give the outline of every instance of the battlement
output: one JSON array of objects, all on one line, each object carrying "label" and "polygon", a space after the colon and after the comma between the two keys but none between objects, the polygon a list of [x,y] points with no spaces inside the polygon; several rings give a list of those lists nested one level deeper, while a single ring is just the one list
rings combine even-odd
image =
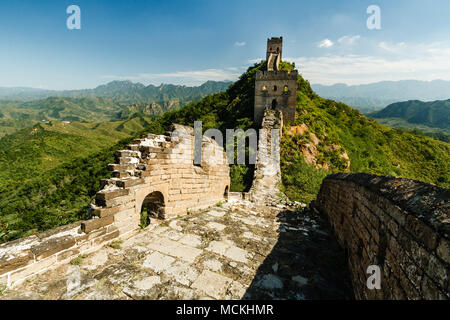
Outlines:
[{"label": "battlement", "polygon": [[258,71],[256,74],[256,80],[297,80],[298,72],[297,70],[284,70],[282,71]]}]

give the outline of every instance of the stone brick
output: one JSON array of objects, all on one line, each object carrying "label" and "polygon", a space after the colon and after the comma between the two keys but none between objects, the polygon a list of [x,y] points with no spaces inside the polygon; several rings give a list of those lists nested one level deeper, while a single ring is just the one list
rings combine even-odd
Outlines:
[{"label": "stone brick", "polygon": [[418,219],[410,215],[406,217],[405,230],[411,233],[415,238],[419,242],[426,246],[428,249],[433,250],[437,247],[438,241],[438,237],[437,233]]},{"label": "stone brick", "polygon": [[111,215],[113,215],[121,210],[122,206],[114,206],[116,207],[104,208],[97,208],[92,211],[92,214],[101,218],[104,217]]},{"label": "stone brick", "polygon": [[113,177],[118,178],[126,178],[132,176],[130,173],[131,172],[125,171],[114,171],[112,175]]},{"label": "stone brick", "polygon": [[88,233],[92,231],[108,225],[113,223],[114,221],[114,217],[113,215],[109,215],[102,218],[95,218],[90,220],[84,221],[81,224],[81,228],[83,232]]},{"label": "stone brick", "polygon": [[205,269],[198,278],[194,282],[191,287],[195,289],[199,289],[209,296],[218,299],[223,299],[228,287],[234,281],[231,279],[223,276],[214,272],[209,271]]},{"label": "stone brick", "polygon": [[75,238],[69,234],[65,236],[57,237],[44,240],[38,244],[31,247],[31,251],[35,256],[36,261],[39,261],[50,256],[51,255],[69,248],[76,244]]},{"label": "stone brick", "polygon": [[103,227],[99,229],[97,229],[92,231],[87,234],[86,233],[87,239],[87,240],[91,240],[101,236],[107,233],[107,227]]},{"label": "stone brick", "polygon": [[98,192],[96,195],[96,198],[100,200],[109,200],[117,197],[124,196],[129,194],[129,190],[127,189],[116,189],[112,190]]},{"label": "stone brick", "polygon": [[33,274],[35,274],[41,272],[55,264],[57,262],[56,255],[52,255],[52,256],[29,265],[24,269],[12,272],[10,275],[10,282],[13,283],[17,281],[21,280]]},{"label": "stone brick", "polygon": [[25,250],[13,256],[14,257],[9,256],[5,256],[0,258],[0,275],[16,269],[22,268],[34,262],[34,254],[29,250]]},{"label": "stone brick", "polygon": [[441,259],[448,264],[450,264],[450,242],[448,239],[442,238],[441,238],[439,242],[439,244],[436,250],[437,256]]},{"label": "stone brick", "polygon": [[96,238],[93,240],[92,241],[92,246],[95,247],[100,245],[103,243],[111,240],[118,237],[120,235],[120,231],[117,229],[113,231],[100,237]]},{"label": "stone brick", "polygon": [[60,262],[75,256],[77,256],[80,254],[80,250],[77,248],[73,248],[75,249],[71,249],[58,253],[57,256],[57,262]]},{"label": "stone brick", "polygon": [[117,186],[122,188],[126,188],[137,185],[144,183],[144,180],[142,179],[133,179],[129,178],[131,179],[118,180],[116,183]]}]

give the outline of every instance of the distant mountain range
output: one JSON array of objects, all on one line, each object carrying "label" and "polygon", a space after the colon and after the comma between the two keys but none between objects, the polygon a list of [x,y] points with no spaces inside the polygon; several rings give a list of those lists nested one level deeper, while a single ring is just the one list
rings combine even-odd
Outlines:
[{"label": "distant mountain range", "polygon": [[49,90],[33,88],[19,87],[14,87],[10,88],[4,87],[0,87],[0,100],[15,100],[26,101],[44,99],[48,97],[70,97],[75,98],[100,97],[113,99],[121,103],[149,103],[156,102],[160,103],[169,101],[175,99],[194,101],[210,94],[226,90],[231,83],[230,81],[208,81],[199,86],[188,87],[183,85],[163,84],[158,86],[150,85],[146,86],[140,83],[135,83],[127,80],[125,81],[113,81],[92,89],[70,90]]},{"label": "distant mountain range", "polygon": [[208,81],[198,87],[190,87],[178,85],[164,84],[157,86],[152,85],[146,86],[140,83],[134,83],[130,81],[114,81],[107,84],[99,86],[93,89],[54,91],[31,88],[0,88],[0,137],[30,126],[37,122],[56,120],[67,121],[106,121],[128,119],[140,114],[147,116],[159,116],[165,112],[177,109],[188,103],[199,100],[210,94],[225,91],[231,82],[223,81],[219,82],[213,81]]},{"label": "distant mountain range", "polygon": [[400,81],[384,81],[375,83],[360,85],[335,84],[329,86],[317,84],[312,85],[313,90],[321,96],[348,104],[364,113],[370,113],[381,109],[392,103],[407,100],[417,100],[428,101],[450,99],[450,81],[438,80],[429,81],[409,80],[402,80]]}]

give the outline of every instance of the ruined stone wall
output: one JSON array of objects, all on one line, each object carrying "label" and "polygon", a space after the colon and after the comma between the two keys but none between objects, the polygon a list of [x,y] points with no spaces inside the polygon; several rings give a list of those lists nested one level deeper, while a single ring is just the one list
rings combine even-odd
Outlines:
[{"label": "ruined stone wall", "polygon": [[282,111],[266,109],[262,123],[262,127],[259,132],[257,159],[254,175],[253,184],[246,197],[250,200],[262,204],[278,202],[279,197],[281,182],[280,155],[280,145],[283,123]]},{"label": "ruined stone wall", "polygon": [[0,286],[5,284],[9,286],[22,281],[31,275],[42,272],[62,263],[66,263],[81,254],[94,251],[115,238],[126,238],[138,233],[142,205],[147,196],[156,193],[162,196],[163,205],[160,217],[166,218],[184,214],[189,210],[195,210],[214,205],[223,200],[230,184],[229,169],[223,149],[212,139],[203,136],[202,145],[202,165],[193,165],[193,155],[194,137],[192,128],[174,124],[174,131],[169,135],[146,135],[127,146],[125,150],[116,151],[116,163],[107,166],[113,171],[113,178],[102,180],[103,188],[97,194],[90,210],[92,218],[35,235],[0,245]]},{"label": "ruined stone wall", "polygon": [[[349,267],[352,273],[355,296],[359,299],[450,299],[449,281],[450,261],[450,244],[449,239],[450,221],[449,208],[450,190],[414,180],[365,174],[348,174],[340,173],[328,176],[324,180],[315,203],[316,208],[327,215],[341,245],[347,250]],[[381,289],[368,289],[366,283],[370,274],[366,273],[369,265],[378,265],[381,269]]]}]

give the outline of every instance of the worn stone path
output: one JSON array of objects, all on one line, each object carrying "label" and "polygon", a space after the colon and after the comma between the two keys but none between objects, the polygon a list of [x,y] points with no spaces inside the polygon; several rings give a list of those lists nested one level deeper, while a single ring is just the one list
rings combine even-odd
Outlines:
[{"label": "worn stone path", "polygon": [[237,200],[184,216],[165,221],[152,221],[152,224],[135,236],[125,241],[116,241],[89,255],[76,258],[72,262],[28,279],[21,284],[2,293],[1,299],[336,299],[353,298],[344,254],[330,233],[325,221],[307,209],[295,210],[273,207],[256,208],[249,202]]}]

